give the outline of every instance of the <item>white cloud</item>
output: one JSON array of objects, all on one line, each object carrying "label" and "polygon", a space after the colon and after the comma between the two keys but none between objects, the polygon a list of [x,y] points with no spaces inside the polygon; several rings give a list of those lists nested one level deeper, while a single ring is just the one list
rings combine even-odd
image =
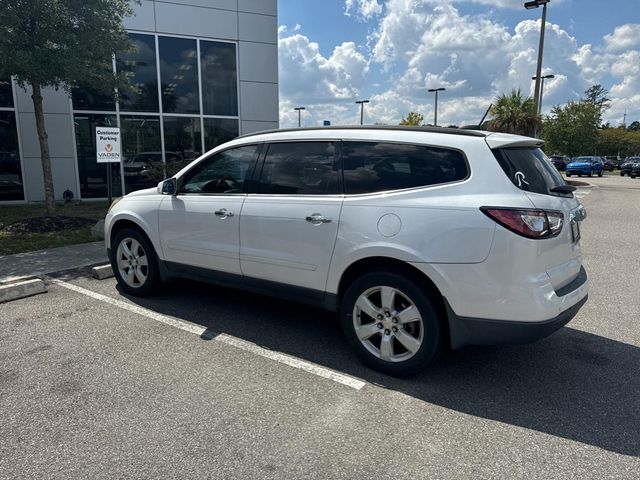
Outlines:
[{"label": "white cloud", "polygon": [[608,51],[617,52],[640,46],[640,24],[626,24],[616,27],[613,32],[613,33],[605,35],[604,39],[606,43],[606,48]]},{"label": "white cloud", "polygon": [[[359,120],[357,107],[353,103],[363,91],[372,100],[365,110],[365,121],[396,124],[410,111],[422,113],[427,123],[433,120],[433,95],[426,92],[429,87],[446,87],[439,100],[439,124],[476,124],[497,95],[518,88],[528,94],[533,94],[532,77],[535,73],[540,20],[524,20],[511,29],[488,14],[463,15],[454,5],[466,1],[490,4],[496,7],[521,7],[521,1],[493,0],[386,0],[384,7],[376,0],[372,10],[356,10],[366,3],[346,0],[346,10],[360,18],[377,16],[369,36],[369,51],[349,42],[342,43],[327,57],[321,56],[319,46],[300,33],[281,30],[280,48],[282,126],[297,124],[297,115],[288,112],[295,102],[304,102],[309,109],[305,114],[308,124],[321,124],[322,119],[331,119],[334,124],[355,123]],[[637,48],[639,36],[632,34],[639,25],[633,24],[619,26],[599,43],[582,45],[561,26],[547,22],[543,74],[555,74],[556,78],[545,81],[543,113],[553,105],[579,98],[590,85],[600,82],[610,89],[612,104],[605,117],[616,121],[627,110],[631,118],[640,118],[640,54]],[[382,70],[382,82],[374,76]]]},{"label": "white cloud", "polygon": [[382,13],[383,8],[378,0],[345,0],[345,8],[344,13],[348,16],[354,15],[359,21],[367,21]]}]

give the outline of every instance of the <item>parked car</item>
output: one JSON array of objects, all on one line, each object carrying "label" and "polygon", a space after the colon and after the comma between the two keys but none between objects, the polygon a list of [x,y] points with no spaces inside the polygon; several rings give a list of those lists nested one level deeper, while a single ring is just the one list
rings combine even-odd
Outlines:
[{"label": "parked car", "polygon": [[281,130],[243,136],[213,149],[153,189],[133,192],[111,206],[105,221],[106,247],[117,280],[124,293],[140,296],[152,293],[164,279],[189,278],[315,305],[337,313],[349,344],[368,365],[390,375],[406,375],[421,369],[447,347],[527,342],[547,336],[571,320],[587,299],[588,282],[581,255],[580,224],[586,213],[566,183],[541,150],[542,142],[532,138],[459,129],[407,127],[325,127],[309,129]]},{"label": "parked car", "polygon": [[570,163],[566,166],[566,176],[570,178],[573,174],[579,176],[586,175],[590,177],[596,174],[601,177],[603,174],[604,164],[601,158],[596,156],[584,156],[580,157],[574,157]]},{"label": "parked car", "polygon": [[630,173],[630,177],[635,179],[635,178],[640,176],[640,161],[637,162],[632,164],[632,167]]},{"label": "parked car", "polygon": [[636,163],[640,162],[640,157],[627,157],[620,167],[620,175],[622,176],[626,175],[630,175],[632,168],[633,164]]},{"label": "parked car", "polygon": [[619,167],[620,164],[619,159],[617,156],[607,156],[603,158],[604,166],[605,170],[610,171],[614,171],[614,169]]},{"label": "parked car", "polygon": [[566,169],[567,164],[570,163],[570,158],[565,156],[559,155],[553,155],[549,157],[549,158],[556,168],[560,171],[565,171]]}]

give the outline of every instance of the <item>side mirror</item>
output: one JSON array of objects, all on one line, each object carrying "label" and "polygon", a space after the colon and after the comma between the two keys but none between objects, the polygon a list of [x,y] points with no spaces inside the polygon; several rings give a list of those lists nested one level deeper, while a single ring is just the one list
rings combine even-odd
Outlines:
[{"label": "side mirror", "polygon": [[171,178],[158,183],[158,193],[165,195],[177,195],[177,181],[175,178]]}]

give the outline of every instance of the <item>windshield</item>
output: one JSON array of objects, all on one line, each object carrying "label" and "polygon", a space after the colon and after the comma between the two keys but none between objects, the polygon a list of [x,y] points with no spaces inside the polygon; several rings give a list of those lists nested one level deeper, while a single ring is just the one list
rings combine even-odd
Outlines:
[{"label": "windshield", "polygon": [[572,160],[575,162],[591,162],[595,160],[595,158],[593,157],[576,157]]},{"label": "windshield", "polygon": [[566,185],[565,181],[551,162],[539,148],[534,148],[527,147],[523,148],[508,148],[495,150],[494,153],[498,162],[507,176],[517,188],[529,192],[549,195],[562,196],[571,196],[571,194],[563,194],[549,191],[555,187]]}]

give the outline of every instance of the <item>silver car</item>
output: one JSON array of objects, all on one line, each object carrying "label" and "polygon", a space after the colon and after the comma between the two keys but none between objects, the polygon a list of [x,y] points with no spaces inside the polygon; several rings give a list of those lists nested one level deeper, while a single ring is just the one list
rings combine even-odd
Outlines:
[{"label": "silver car", "polygon": [[112,206],[106,218],[106,244],[117,279],[124,291],[133,295],[149,295],[164,279],[189,278],[319,306],[338,314],[348,342],[368,365],[390,375],[407,375],[422,369],[446,349],[467,345],[529,342],[546,336],[569,322],[587,299],[588,282],[580,251],[580,223],[585,217],[584,209],[544,153],[541,140],[520,136],[458,129],[395,127],[338,127],[271,131],[241,137],[213,149],[155,188],[131,193]]}]

